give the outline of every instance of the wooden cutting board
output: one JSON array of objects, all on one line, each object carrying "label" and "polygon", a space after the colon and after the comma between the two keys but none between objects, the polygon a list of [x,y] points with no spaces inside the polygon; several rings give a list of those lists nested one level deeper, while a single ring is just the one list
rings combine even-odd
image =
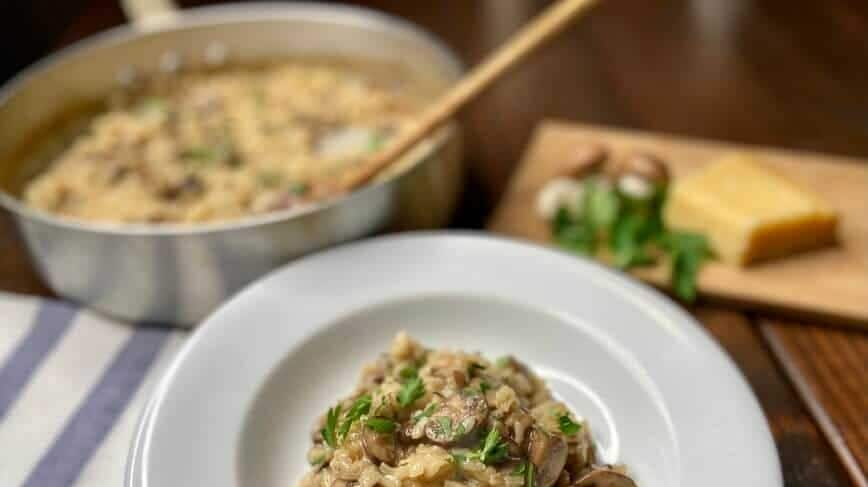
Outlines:
[{"label": "wooden cutting board", "polygon": [[[744,308],[776,312],[789,317],[818,318],[868,327],[868,160],[864,160],[695,140],[654,134],[633,132],[568,123],[548,121],[540,125],[506,192],[488,225],[490,231],[543,243],[550,243],[549,225],[537,216],[534,207],[537,191],[557,173],[558,164],[579,144],[593,142],[605,144],[615,157],[627,151],[638,150],[651,152],[665,160],[675,178],[681,177],[729,152],[750,152],[762,163],[778,170],[795,181],[823,195],[840,213],[839,246],[760,264],[746,269],[710,262],[700,271],[699,284],[701,296]],[[663,264],[655,268],[641,269],[634,272],[638,277],[665,289],[669,277]]]}]

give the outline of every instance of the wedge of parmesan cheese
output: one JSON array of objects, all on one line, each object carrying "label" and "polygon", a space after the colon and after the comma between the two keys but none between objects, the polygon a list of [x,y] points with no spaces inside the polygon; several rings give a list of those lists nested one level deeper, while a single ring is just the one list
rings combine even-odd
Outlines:
[{"label": "wedge of parmesan cheese", "polygon": [[836,238],[837,215],[831,206],[815,194],[754,162],[750,156],[740,154],[725,157],[692,175],[676,181],[670,190],[664,212],[665,223],[670,228],[698,232],[706,236],[718,257],[725,262],[742,265],[762,260],[776,258],[832,244]]}]

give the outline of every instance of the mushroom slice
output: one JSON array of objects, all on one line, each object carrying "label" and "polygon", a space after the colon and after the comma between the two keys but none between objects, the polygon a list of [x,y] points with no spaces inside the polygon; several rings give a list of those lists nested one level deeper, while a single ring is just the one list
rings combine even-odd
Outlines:
[{"label": "mushroom slice", "polygon": [[568,450],[566,442],[560,437],[554,436],[536,428],[531,431],[528,449],[528,455],[535,468],[535,487],[551,487],[558,479],[566,464]]},{"label": "mushroom slice", "polygon": [[393,465],[397,456],[397,452],[395,438],[393,434],[382,434],[365,427],[362,432],[361,438],[363,447],[366,454],[370,457],[380,462]]},{"label": "mushroom slice", "polygon": [[484,398],[477,394],[457,393],[447,399],[447,400],[428,421],[425,428],[425,434],[428,439],[441,445],[451,445],[474,432],[478,427],[484,423],[488,415],[488,406]]},{"label": "mushroom slice", "polygon": [[511,439],[516,443],[520,445],[526,445],[526,440],[529,435],[527,434],[533,424],[533,417],[523,409],[519,409],[510,416],[508,423],[512,425],[512,432]]},{"label": "mushroom slice", "polygon": [[637,487],[635,482],[628,476],[613,469],[604,467],[595,467],[594,469],[581,477],[575,481],[571,487]]}]

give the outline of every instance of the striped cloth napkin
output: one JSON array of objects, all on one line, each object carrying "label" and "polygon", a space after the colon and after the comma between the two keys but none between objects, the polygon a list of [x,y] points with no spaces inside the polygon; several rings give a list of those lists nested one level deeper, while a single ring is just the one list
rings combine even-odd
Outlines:
[{"label": "striped cloth napkin", "polygon": [[67,303],[27,296],[0,293],[0,487],[122,486],[127,455],[135,427],[151,389],[182,343],[187,332],[164,327],[136,326],[120,323]]}]

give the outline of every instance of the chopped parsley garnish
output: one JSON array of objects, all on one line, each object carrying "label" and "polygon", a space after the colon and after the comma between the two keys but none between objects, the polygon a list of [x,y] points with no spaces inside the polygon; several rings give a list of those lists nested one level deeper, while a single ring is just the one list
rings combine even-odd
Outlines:
[{"label": "chopped parsley garnish", "polygon": [[484,366],[480,364],[475,362],[471,362],[467,368],[467,372],[468,378],[472,379],[476,376],[479,371],[484,370]]},{"label": "chopped parsley garnish", "polygon": [[454,462],[455,463],[460,467],[467,459],[466,454],[462,452],[460,452],[453,450],[454,451],[450,452],[452,458]]},{"label": "chopped parsley garnish", "polygon": [[317,466],[325,462],[326,457],[325,453],[310,460],[309,462],[311,466]]},{"label": "chopped parsley garnish", "polygon": [[218,152],[211,148],[198,146],[196,147],[191,147],[184,150],[180,153],[181,158],[194,161],[209,162],[216,161],[219,155]]},{"label": "chopped parsley garnish", "polygon": [[688,302],[695,300],[696,294],[696,281],[699,270],[704,261],[712,255],[706,238],[700,234],[685,232],[668,232],[662,239],[663,248],[669,252],[671,261],[671,282],[676,295]]},{"label": "chopped parsley garnish", "polygon": [[418,369],[414,366],[410,365],[401,369],[399,373],[400,377],[405,380],[409,380],[418,377]]},{"label": "chopped parsley garnish", "polygon": [[581,428],[581,424],[575,422],[571,420],[569,416],[565,414],[561,414],[558,418],[558,422],[561,432],[568,436],[578,433]]},{"label": "chopped parsley garnish", "polygon": [[156,114],[165,114],[169,109],[169,104],[164,98],[156,97],[147,97],[137,106],[136,111],[141,114],[145,115]]},{"label": "chopped parsley garnish", "polygon": [[422,379],[417,376],[404,382],[397,396],[399,404],[405,408],[410,406],[425,394],[425,387]]},{"label": "chopped parsley garnish", "polygon": [[701,266],[711,255],[706,239],[701,235],[667,230],[663,222],[662,211],[666,195],[666,187],[659,187],[651,197],[641,200],[633,198],[612,187],[588,179],[584,184],[581,212],[571,211],[564,207],[560,208],[551,223],[552,239],[562,247],[572,252],[591,256],[596,255],[601,247],[606,247],[612,264],[623,270],[655,264],[659,254],[668,254],[671,268],[670,277],[673,292],[687,303],[696,299],[696,277]]},{"label": "chopped parsley garnish", "polygon": [[333,448],[337,448],[337,441],[336,430],[341,410],[341,406],[339,403],[337,406],[328,410],[325,427],[320,431],[327,444]]},{"label": "chopped parsley garnish", "polygon": [[511,361],[511,357],[509,356],[500,356],[502,357],[498,357],[495,361],[495,365],[499,368],[504,368],[510,365]]},{"label": "chopped parsley garnish", "polygon": [[444,437],[452,437],[452,421],[450,417],[443,416],[436,418]]},{"label": "chopped parsley garnish", "polygon": [[496,428],[492,428],[487,434],[480,447],[468,455],[468,458],[476,459],[485,464],[490,465],[498,463],[506,459],[508,452],[508,446],[506,442],[501,439],[500,433]]},{"label": "chopped parsley garnish", "polygon": [[258,174],[258,181],[260,185],[266,188],[274,188],[280,185],[282,180],[282,174],[275,172],[264,171]]},{"label": "chopped parsley garnish", "polygon": [[369,412],[372,402],[372,398],[369,393],[358,398],[346,413],[337,433],[337,438],[342,440],[348,433],[353,422],[357,421],[361,417]]},{"label": "chopped parsley garnish", "polygon": [[512,470],[511,475],[516,476],[525,476],[527,471],[528,463],[529,462],[523,462],[518,465]]},{"label": "chopped parsley garnish", "polygon": [[528,462],[527,464],[525,482],[525,487],[535,487],[535,467],[532,462]]},{"label": "chopped parsley garnish", "polygon": [[455,429],[455,436],[458,438],[462,437],[466,432],[466,429],[463,422],[458,424],[458,425]]},{"label": "chopped parsley garnish", "polygon": [[232,144],[229,140],[224,140],[211,146],[195,146],[186,148],[180,152],[180,157],[188,162],[195,163],[201,165],[209,165],[223,162],[232,167],[236,167],[240,164],[240,160]]},{"label": "chopped parsley garnish", "polygon": [[437,409],[439,405],[435,403],[431,403],[423,410],[419,410],[414,413],[413,418],[415,421],[419,421],[420,419],[430,417]]},{"label": "chopped parsley garnish", "polygon": [[369,428],[378,433],[383,434],[391,434],[396,430],[397,426],[396,422],[387,418],[377,417],[372,417],[367,419],[366,424]]},{"label": "chopped parsley garnish", "polygon": [[489,382],[483,381],[481,382],[480,383],[480,391],[481,391],[483,395],[489,390],[493,387],[488,383]]},{"label": "chopped parsley garnish", "polygon": [[306,194],[310,187],[309,183],[301,182],[292,182],[289,184],[288,191],[296,195],[301,195]]}]

